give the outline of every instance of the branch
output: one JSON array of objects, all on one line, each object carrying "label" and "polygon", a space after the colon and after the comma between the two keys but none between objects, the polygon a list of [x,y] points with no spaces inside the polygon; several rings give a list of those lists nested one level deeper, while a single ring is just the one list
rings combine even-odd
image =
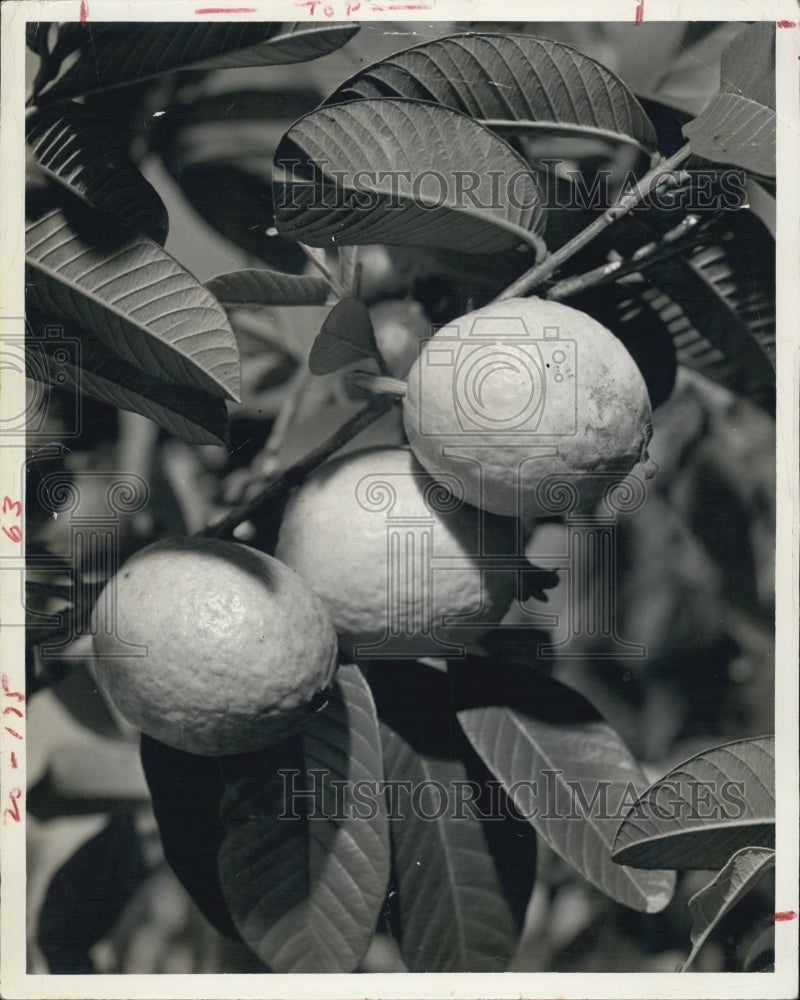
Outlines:
[{"label": "branch", "polygon": [[236,527],[257,513],[269,502],[303,481],[306,476],[355,436],[389,410],[392,405],[392,396],[380,395],[372,400],[341,427],[328,439],[293,466],[286,470],[249,501],[235,508],[219,521],[197,533],[198,537],[231,538]]},{"label": "branch", "polygon": [[525,295],[534,290],[551,276],[559,267],[611,225],[641,203],[649,194],[672,178],[674,171],[691,153],[688,142],[672,156],[650,171],[643,177],[634,190],[627,193],[614,205],[572,239],[520,277],[495,298],[495,302]]},{"label": "branch", "polygon": [[687,215],[678,226],[668,232],[659,240],[641,247],[628,259],[621,259],[608,262],[582,274],[566,278],[551,287],[544,296],[548,299],[558,301],[597,285],[617,280],[623,277],[643,271],[674,255],[679,254],[707,240],[707,226],[696,229],[699,219],[697,215]]}]

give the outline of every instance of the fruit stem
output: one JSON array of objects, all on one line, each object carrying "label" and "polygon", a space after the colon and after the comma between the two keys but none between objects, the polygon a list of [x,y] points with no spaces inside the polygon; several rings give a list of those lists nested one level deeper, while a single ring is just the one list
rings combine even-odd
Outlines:
[{"label": "fruit stem", "polygon": [[550,277],[559,267],[609,226],[624,216],[639,204],[652,192],[673,177],[675,169],[690,155],[691,150],[688,142],[674,154],[645,174],[634,189],[627,193],[575,237],[534,266],[500,293],[493,301],[497,302],[528,294]]},{"label": "fruit stem", "polygon": [[375,375],[361,371],[353,371],[347,375],[348,382],[357,387],[365,389],[373,393],[404,397],[407,392],[407,385],[405,381],[384,375]]},{"label": "fruit stem", "polygon": [[268,484],[253,498],[232,510],[220,520],[197,533],[197,537],[210,537],[219,538],[232,537],[234,530],[272,500],[302,482],[308,474],[347,443],[351,439],[389,410],[393,404],[393,397],[381,394],[377,396],[345,423],[332,435],[304,458],[286,470]]}]

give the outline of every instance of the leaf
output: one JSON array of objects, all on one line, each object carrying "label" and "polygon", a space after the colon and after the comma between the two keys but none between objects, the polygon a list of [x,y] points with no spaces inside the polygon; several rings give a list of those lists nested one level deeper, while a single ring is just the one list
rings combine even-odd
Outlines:
[{"label": "leaf", "polygon": [[549,128],[632,143],[652,153],[656,147],[656,132],[634,96],[617,77],[597,61],[561,43],[520,34],[470,33],[451,36],[408,48],[366,68],[342,84],[324,103],[330,105],[362,98],[402,97],[434,102],[460,112],[504,133],[524,131],[541,132]]},{"label": "leaf", "polygon": [[[219,871],[224,892],[242,937],[263,961],[276,972],[353,972],[368,948],[384,900],[389,876],[390,857],[387,819],[383,799],[375,792],[382,773],[381,748],[374,702],[358,667],[342,666],[328,706],[314,717],[301,740],[258,756],[248,766],[231,769],[239,775],[227,788],[222,814],[228,830],[219,855]],[[290,793],[304,784],[299,771],[314,772],[322,798],[321,807],[309,815],[307,797],[298,802]],[[367,800],[371,815],[359,818],[359,803],[352,795],[359,782],[373,789]],[[342,782],[343,795],[337,799],[333,781]]]},{"label": "leaf", "polygon": [[66,203],[45,189],[37,199],[29,194],[27,236],[27,300],[30,307],[54,321],[63,319],[89,329],[132,366],[161,381],[200,389],[219,397],[237,399],[239,384],[239,361],[237,343],[224,311],[211,294],[169,255],[144,235],[127,233],[79,204]]},{"label": "leaf", "polygon": [[26,137],[37,163],[50,178],[61,184],[87,204],[116,218],[134,230],[140,230],[162,246],[166,239],[168,227],[167,211],[156,191],[131,162],[126,150],[117,136],[98,121],[93,113],[73,102],[65,102],[36,112],[26,122]]},{"label": "leaf", "polygon": [[775,400],[775,242],[764,225],[751,213],[745,210],[726,214],[717,227],[709,230],[708,239],[691,252],[664,260],[646,273],[647,281],[654,287],[642,296],[664,319],[673,338],[679,363],[687,365],[773,412]]},{"label": "leaf", "polygon": [[265,269],[249,269],[216,276],[205,283],[206,287],[225,308],[253,308],[278,305],[321,305],[326,301],[329,291],[327,282],[320,278],[304,275],[296,276]]},{"label": "leaf", "polygon": [[[340,48],[360,29],[357,24],[264,23],[195,23],[128,24],[124,33],[110,33],[93,42],[91,36],[81,45],[79,58],[64,74],[42,93],[41,100],[46,101],[101,91],[147,79],[175,70],[232,68],[257,65],[270,66],[316,59]],[[92,24],[93,31],[105,28],[104,24]]]},{"label": "leaf", "polygon": [[[288,132],[276,151],[274,180],[277,228],[283,236],[321,247],[378,242],[403,245],[421,243],[479,253],[497,252],[522,242],[537,246],[544,219],[537,185],[525,161],[497,136],[462,114],[431,104],[394,99],[355,101],[333,107],[323,107],[300,119]],[[474,181],[467,195],[463,189]],[[502,177],[506,186],[496,183]]]},{"label": "leaf", "polygon": [[623,343],[638,367],[646,383],[652,408],[661,405],[670,395],[674,386],[677,372],[676,350],[667,323],[647,301],[636,286],[611,284],[591,288],[567,299],[567,304],[590,315],[613,333]]},{"label": "leaf", "polygon": [[366,357],[378,358],[379,354],[369,313],[365,304],[359,299],[347,298],[339,301],[327,316],[319,333],[312,346],[308,361],[310,372],[318,376],[333,372],[353,362]]},{"label": "leaf", "polygon": [[[643,773],[617,733],[581,695],[546,675],[486,661],[477,664],[472,677],[475,688],[471,706],[458,710],[458,720],[474,748],[501,783],[520,813],[527,818],[545,842],[581,875],[614,900],[641,912],[656,913],[668,904],[674,891],[675,873],[663,871],[642,873],[613,864],[610,852],[623,806],[640,794],[646,784]],[[519,684],[522,677],[525,685],[523,695]]]},{"label": "leaf", "polygon": [[[386,782],[393,793],[390,822],[398,894],[390,901],[398,915],[401,954],[411,972],[496,972],[505,970],[514,952],[530,897],[535,872],[536,846],[534,830],[510,813],[506,797],[486,785],[490,776],[454,724],[449,677],[432,668],[415,662],[370,664],[370,678],[380,711]],[[397,684],[398,670],[402,670],[403,686]]]},{"label": "leaf", "polygon": [[688,904],[692,919],[691,938],[693,949],[680,970],[685,972],[694,960],[700,948],[725,915],[746,895],[754,888],[764,874],[775,868],[775,850],[757,847],[745,847],[735,853],[708,885],[691,897]]},{"label": "leaf", "polygon": [[775,51],[775,23],[770,21],[752,24],[739,33],[722,53],[720,91],[697,117],[683,127],[683,133],[689,141],[693,153],[715,162],[735,165],[768,177],[776,177]]},{"label": "leaf", "polygon": [[687,760],[649,788],[632,807],[621,823],[614,842],[613,857],[617,863],[645,868],[656,866],[680,869],[721,869],[732,854],[744,847],[774,847],[774,737],[762,737],[737,741],[709,749]]},{"label": "leaf", "polygon": [[36,942],[47,960],[49,974],[95,973],[96,969],[90,957],[90,948],[111,934],[126,905],[148,873],[133,815],[129,813],[111,817],[102,831],[81,845],[57,871],[50,882],[36,922]]},{"label": "leaf", "polygon": [[52,341],[39,337],[27,345],[28,377],[61,388],[70,388],[121,409],[139,413],[155,422],[180,439],[195,444],[228,445],[228,416],[225,402],[200,390],[176,386],[151,378],[129,364],[89,331],[68,329],[63,332],[70,340],[73,336],[80,349],[74,358],[64,350],[62,338]]},{"label": "leaf", "polygon": [[272,188],[268,180],[233,163],[208,162],[194,164],[181,169],[176,177],[187,200],[206,222],[229,240],[271,266],[296,274],[302,272],[306,264],[305,254],[295,242],[267,233],[274,220],[274,208]]},{"label": "leaf", "polygon": [[30,21],[25,23],[25,34],[26,44],[29,49],[36,54],[42,56],[46,56],[48,49],[48,37],[51,25],[51,22],[38,22]]},{"label": "leaf", "polygon": [[166,859],[175,874],[208,921],[223,935],[235,939],[239,938],[223,895],[217,871],[217,856],[226,834],[219,816],[219,806],[225,787],[219,759],[199,756],[169,747],[143,734],[140,748],[142,764],[151,795],[153,806]]}]

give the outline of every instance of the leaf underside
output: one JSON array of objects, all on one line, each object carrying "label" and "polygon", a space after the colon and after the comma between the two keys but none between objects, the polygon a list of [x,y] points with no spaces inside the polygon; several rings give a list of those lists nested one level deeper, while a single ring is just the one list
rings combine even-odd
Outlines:
[{"label": "leaf underside", "polygon": [[321,305],[327,300],[328,286],[325,280],[313,276],[299,275],[290,275],[266,269],[249,269],[219,275],[206,282],[205,286],[225,308],[252,308],[282,305]]},{"label": "leaf underside", "polygon": [[[366,243],[413,244],[422,243],[476,253],[501,251],[525,242],[535,246],[544,223],[537,183],[524,160],[492,132],[462,114],[431,104],[396,99],[355,101],[332,107],[323,107],[296,122],[279,145],[275,158],[276,222],[281,235],[320,247]],[[515,178],[514,197],[499,184],[493,186],[491,170],[498,176]],[[469,197],[463,195],[466,174],[479,181]]]},{"label": "leaf underside", "polygon": [[725,915],[760,882],[762,877],[775,866],[775,851],[767,848],[745,847],[735,853],[709,884],[691,897],[688,904],[692,919],[691,939],[693,948],[683,968],[683,972],[693,960],[700,948]]},{"label": "leaf underside", "polygon": [[774,786],[774,737],[763,737],[738,741],[705,751],[684,762],[647,790],[630,811],[620,826],[614,844],[613,855],[620,863],[645,868],[656,866],[680,869],[721,869],[733,853],[744,847],[774,848],[775,797]]},{"label": "leaf underside", "polygon": [[325,102],[329,105],[362,98],[402,97],[436,102],[501,130],[522,128],[535,133],[539,124],[549,123],[585,134],[603,133],[633,143],[651,152],[656,148],[656,132],[635,97],[615,75],[595,60],[562,43],[523,35],[495,33],[471,33],[452,36],[409,48],[362,70],[339,87]]},{"label": "leaf underside", "polygon": [[45,317],[65,317],[69,322],[92,331],[131,366],[160,381],[199,389],[218,397],[237,399],[239,388],[239,357],[235,337],[222,307],[198,281],[150,238],[116,228],[80,206],[54,204],[48,189],[37,205],[29,193],[30,216],[27,228],[27,298],[29,306]]},{"label": "leaf underside", "polygon": [[93,207],[114,217],[133,230],[140,230],[163,247],[167,235],[168,221],[166,208],[155,190],[132,163],[118,137],[83,106],[73,102],[65,102],[36,112],[26,122],[26,138],[37,162],[46,174]]},{"label": "leaf underside", "polygon": [[[275,972],[353,972],[368,948],[386,894],[390,862],[388,824],[382,800],[372,818],[360,819],[352,815],[352,787],[355,782],[377,782],[382,772],[380,740],[374,705],[366,683],[356,666],[343,666],[327,707],[316,715],[301,739],[257,756],[240,768],[236,780],[230,780],[221,810],[228,832],[219,854],[219,870],[223,890],[236,925],[246,943]],[[297,819],[280,818],[285,809],[295,807],[279,770],[295,771],[288,787],[301,788],[306,783],[302,771],[318,771],[327,792],[319,819],[302,814],[308,799],[297,802]],[[331,804],[337,801],[329,783],[333,780],[344,782],[347,796],[342,819]]]},{"label": "leaf underside", "polygon": [[74,331],[70,329],[63,332],[69,337],[74,334],[80,348],[75,358],[62,350],[62,340],[49,341],[45,339],[29,342],[26,353],[28,377],[55,387],[78,391],[118,408],[138,413],[152,420],[183,441],[195,444],[227,446],[228,440],[228,414],[225,402],[199,390],[167,384],[152,378],[127,363],[88,330]]},{"label": "leaf underside", "polygon": [[246,23],[169,23],[128,26],[124,33],[107,32],[94,43],[91,35],[106,26],[92,23],[90,32],[81,45],[78,60],[40,96],[47,101],[105,90],[147,79],[178,69],[216,69],[304,62],[321,57],[341,47],[360,29],[357,24],[327,24],[250,22]]}]

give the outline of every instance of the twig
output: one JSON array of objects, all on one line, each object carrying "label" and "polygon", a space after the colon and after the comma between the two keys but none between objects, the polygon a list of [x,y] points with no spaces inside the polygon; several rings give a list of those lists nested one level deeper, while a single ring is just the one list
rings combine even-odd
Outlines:
[{"label": "twig", "polygon": [[231,511],[219,521],[197,533],[199,537],[231,538],[235,528],[255,514],[271,500],[303,481],[307,475],[361,431],[371,424],[392,407],[392,397],[380,394],[344,424],[329,438],[300,461],[285,471],[250,500]]},{"label": "twig", "polygon": [[551,287],[545,294],[545,298],[558,301],[597,285],[609,282],[645,270],[666,259],[697,245],[706,239],[706,226],[699,232],[694,229],[700,219],[694,215],[689,215],[682,222],[667,233],[658,241],[639,248],[629,259],[621,259],[608,262],[582,274],[566,278]]},{"label": "twig", "polygon": [[672,156],[650,171],[643,177],[634,190],[626,194],[614,205],[572,239],[520,277],[497,296],[493,301],[497,302],[527,294],[535,289],[545,281],[564,263],[608,227],[633,209],[657,188],[673,178],[675,169],[691,154],[690,145],[686,144]]}]

